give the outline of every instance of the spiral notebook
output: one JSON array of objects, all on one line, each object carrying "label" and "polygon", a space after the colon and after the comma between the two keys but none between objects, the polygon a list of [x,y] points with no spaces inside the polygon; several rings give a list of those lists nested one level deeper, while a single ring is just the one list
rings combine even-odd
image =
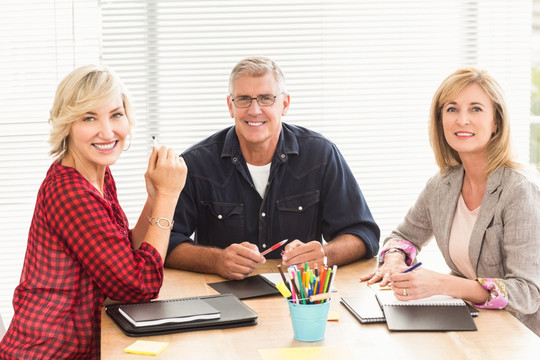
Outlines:
[{"label": "spiral notebook", "polygon": [[477,329],[468,306],[463,300],[443,295],[435,295],[424,299],[404,301],[398,300],[391,291],[378,291],[375,296],[383,311],[389,330],[398,331],[473,331]]},{"label": "spiral notebook", "polygon": [[[375,294],[372,296],[368,296],[360,297],[356,296],[352,297],[341,297],[341,303],[359,322],[363,324],[382,323],[386,322],[386,318],[384,314],[381,306],[377,300]],[[478,316],[478,310],[467,303],[467,307],[472,317]],[[441,301],[440,297],[437,301]],[[425,300],[423,300],[424,304]]]},{"label": "spiral notebook", "polygon": [[369,296],[367,297],[342,297],[340,302],[363,324],[372,323],[382,323],[386,322],[386,319],[382,310],[382,309],[374,296]]}]

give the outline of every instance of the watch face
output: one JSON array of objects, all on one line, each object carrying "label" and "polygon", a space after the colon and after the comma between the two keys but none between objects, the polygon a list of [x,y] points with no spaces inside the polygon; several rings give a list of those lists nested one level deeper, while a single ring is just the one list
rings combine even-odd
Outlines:
[{"label": "watch face", "polygon": [[394,248],[390,248],[392,249],[387,250],[386,254],[391,253],[398,253],[402,254],[405,259],[406,257],[406,255],[404,251],[400,249]]},{"label": "watch face", "polygon": [[386,250],[381,258],[381,256],[380,255],[378,261],[380,264],[384,263],[384,256],[387,254],[396,252],[401,253],[405,261],[407,257],[406,252],[402,250],[397,248],[391,248],[387,250]]}]

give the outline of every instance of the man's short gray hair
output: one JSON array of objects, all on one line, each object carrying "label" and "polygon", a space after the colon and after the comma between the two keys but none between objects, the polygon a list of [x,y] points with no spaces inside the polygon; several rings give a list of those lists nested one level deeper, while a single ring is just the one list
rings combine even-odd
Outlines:
[{"label": "man's short gray hair", "polygon": [[242,76],[261,77],[269,73],[273,73],[277,81],[279,89],[279,92],[286,92],[286,87],[285,78],[282,71],[276,63],[267,57],[257,56],[259,57],[251,57],[245,58],[238,62],[231,72],[229,79],[229,94],[233,92],[232,88],[234,80]]}]

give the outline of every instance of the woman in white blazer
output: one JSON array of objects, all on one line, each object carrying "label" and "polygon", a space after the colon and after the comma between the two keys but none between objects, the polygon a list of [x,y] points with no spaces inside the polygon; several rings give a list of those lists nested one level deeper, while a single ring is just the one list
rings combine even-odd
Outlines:
[{"label": "woman in white blazer", "polygon": [[[396,297],[401,300],[418,299],[437,294],[443,294],[471,301],[479,308],[506,309],[540,337],[540,189],[538,179],[513,160],[507,111],[501,88],[494,79],[484,71],[474,68],[464,68],[458,70],[445,79],[434,95],[430,115],[430,140],[440,172],[431,178],[402,223],[385,240],[379,256],[378,270],[361,278],[370,283],[381,281],[381,285],[391,284]],[[413,263],[416,255],[433,236],[452,274],[442,274],[420,267],[411,272],[403,273],[404,268]]]}]

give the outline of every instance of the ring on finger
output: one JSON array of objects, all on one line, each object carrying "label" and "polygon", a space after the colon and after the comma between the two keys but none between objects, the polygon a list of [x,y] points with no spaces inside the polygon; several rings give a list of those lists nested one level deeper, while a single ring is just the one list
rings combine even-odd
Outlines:
[{"label": "ring on finger", "polygon": [[403,296],[407,296],[408,295],[407,290],[408,289],[404,288],[402,290],[402,294]]},{"label": "ring on finger", "polygon": [[375,275],[381,277],[382,277],[382,276],[381,272],[377,270],[376,272],[375,270]]}]

